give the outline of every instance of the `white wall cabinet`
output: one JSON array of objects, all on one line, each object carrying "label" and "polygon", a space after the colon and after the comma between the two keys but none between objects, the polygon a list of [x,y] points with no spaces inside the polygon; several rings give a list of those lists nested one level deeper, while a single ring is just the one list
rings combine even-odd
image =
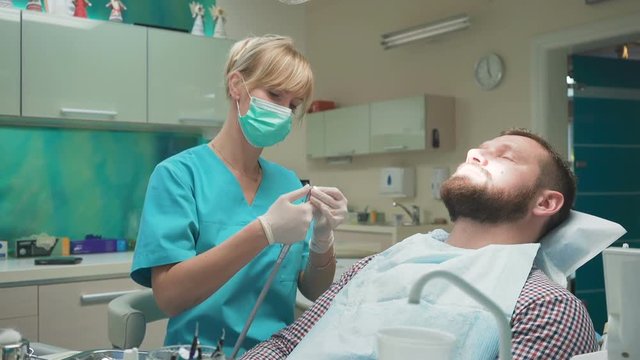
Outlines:
[{"label": "white wall cabinet", "polygon": [[[32,342],[39,342],[73,350],[108,349],[113,348],[108,338],[107,307],[110,300],[119,293],[141,288],[128,278],[75,282],[46,285],[37,285],[0,288],[0,328],[11,328],[16,330],[25,338]],[[167,323],[167,319],[148,324],[144,340],[140,349],[150,349],[162,347]]]},{"label": "white wall cabinet", "polygon": [[421,95],[413,97],[376,102],[310,114],[307,126],[307,155],[311,158],[358,155],[418,150],[453,150],[455,145],[455,100],[451,97],[428,95]]},{"label": "white wall cabinet", "polygon": [[324,116],[325,112],[318,112],[305,115],[304,121],[306,122],[307,152],[307,157],[312,158],[319,158],[325,156],[325,129]]},{"label": "white wall cabinet", "polygon": [[369,125],[369,105],[355,106],[326,111],[324,113],[324,124],[325,156],[346,156],[366,154],[370,152]]},{"label": "white wall cabinet", "polygon": [[444,149],[449,150],[453,149],[455,136],[454,132],[455,112],[454,98],[449,97],[426,95],[371,103],[371,153],[378,153],[399,151]]},{"label": "white wall cabinet", "polygon": [[224,69],[229,50],[233,42],[229,40],[200,37],[163,30],[148,29],[149,111],[149,123],[200,125],[222,125],[226,118],[228,105],[225,88]]},{"label": "white wall cabinet", "polygon": [[[105,349],[113,348],[108,339],[107,314],[108,302],[118,293],[129,290],[139,289],[140,287],[127,278],[76,282],[39,286],[38,308],[39,342],[74,350]],[[167,320],[149,324],[141,349],[147,349],[158,348],[162,346]]]},{"label": "white wall cabinet", "polygon": [[101,21],[66,17],[24,11],[22,17],[22,116],[32,117],[137,122],[147,122],[147,28]]},{"label": "white wall cabinet", "polygon": [[0,115],[7,115],[20,116],[20,12],[12,9],[0,9]]}]

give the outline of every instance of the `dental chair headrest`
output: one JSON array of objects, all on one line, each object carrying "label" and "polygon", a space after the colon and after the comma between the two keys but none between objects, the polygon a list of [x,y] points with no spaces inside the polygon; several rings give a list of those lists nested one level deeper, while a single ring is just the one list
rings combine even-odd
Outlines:
[{"label": "dental chair headrest", "polygon": [[626,230],[619,224],[599,217],[572,210],[568,218],[556,228],[549,233],[540,241],[541,247],[534,263],[553,281],[566,288],[567,278],[580,267],[593,258],[625,234]]}]

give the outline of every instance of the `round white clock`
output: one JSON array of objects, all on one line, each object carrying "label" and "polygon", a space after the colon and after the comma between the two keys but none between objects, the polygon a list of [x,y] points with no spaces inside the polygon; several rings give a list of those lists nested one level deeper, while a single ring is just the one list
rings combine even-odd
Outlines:
[{"label": "round white clock", "polygon": [[504,64],[501,58],[497,54],[491,53],[479,59],[475,66],[474,75],[475,75],[475,79],[479,86],[484,90],[490,90],[498,86],[502,80],[504,73]]}]

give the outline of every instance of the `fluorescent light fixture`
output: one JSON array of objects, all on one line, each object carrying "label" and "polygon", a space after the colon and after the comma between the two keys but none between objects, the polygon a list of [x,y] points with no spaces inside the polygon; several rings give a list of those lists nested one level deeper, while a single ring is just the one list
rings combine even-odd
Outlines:
[{"label": "fluorescent light fixture", "polygon": [[431,38],[448,33],[465,29],[471,25],[469,16],[465,14],[459,15],[422,25],[409,28],[404,30],[383,34],[381,44],[386,49],[392,48],[415,41],[423,39]]}]

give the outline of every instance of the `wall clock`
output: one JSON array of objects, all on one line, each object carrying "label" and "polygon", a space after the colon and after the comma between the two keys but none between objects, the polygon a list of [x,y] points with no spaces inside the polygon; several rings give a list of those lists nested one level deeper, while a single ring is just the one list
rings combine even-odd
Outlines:
[{"label": "wall clock", "polygon": [[477,84],[484,90],[491,90],[498,86],[502,81],[504,74],[504,62],[497,54],[491,53],[479,59],[475,66],[474,74]]}]

